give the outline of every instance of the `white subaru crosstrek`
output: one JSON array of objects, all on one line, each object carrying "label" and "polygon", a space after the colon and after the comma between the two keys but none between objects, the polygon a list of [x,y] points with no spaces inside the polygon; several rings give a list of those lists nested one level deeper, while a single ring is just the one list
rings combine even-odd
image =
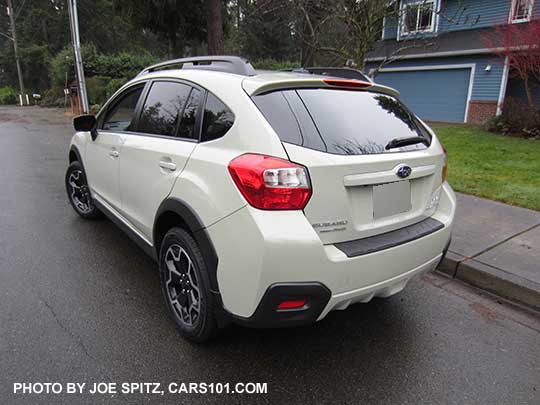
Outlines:
[{"label": "white subaru crosstrek", "polygon": [[121,88],[103,107],[97,116],[85,115],[74,118],[75,133],[70,146],[66,185],[72,208],[85,219],[107,215],[159,263],[162,291],[168,308],[183,336],[195,341],[205,341],[229,321],[256,327],[281,327],[308,324],[323,319],[330,311],[344,309],[351,304],[392,295],[402,290],[411,278],[436,268],[448,248],[456,205],[455,196],[446,179],[446,153],[434,133],[399,101],[398,91],[368,81],[297,72],[258,72],[242,57],[222,56],[180,59],[151,66]]}]

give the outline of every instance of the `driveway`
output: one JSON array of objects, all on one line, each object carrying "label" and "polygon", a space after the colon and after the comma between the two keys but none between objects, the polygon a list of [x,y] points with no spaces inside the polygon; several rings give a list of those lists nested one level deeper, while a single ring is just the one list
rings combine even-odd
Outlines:
[{"label": "driveway", "polygon": [[[227,329],[218,340],[206,346],[191,345],[180,338],[162,303],[156,266],[111,221],[84,221],[77,216],[67,202],[63,183],[71,127],[61,111],[36,108],[0,108],[0,397],[4,403],[105,401],[216,402],[232,401],[345,402],[417,403],[422,402],[540,403],[540,321],[531,315],[490,298],[454,281],[432,273],[412,283],[405,291],[389,299],[379,299],[328,315],[327,319],[311,327],[282,330],[253,330],[234,326]],[[170,383],[217,383],[256,382],[268,384],[268,394],[255,397],[247,395],[185,395],[161,394],[59,395],[13,394],[14,382],[118,382],[158,382],[166,389]]]}]

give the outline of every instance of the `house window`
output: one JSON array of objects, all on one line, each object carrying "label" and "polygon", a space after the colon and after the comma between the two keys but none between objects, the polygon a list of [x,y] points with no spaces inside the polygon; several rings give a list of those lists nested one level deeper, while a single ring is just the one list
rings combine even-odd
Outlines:
[{"label": "house window", "polygon": [[511,20],[513,23],[524,22],[529,21],[531,17],[533,6],[534,0],[514,0],[512,4],[513,4],[512,11],[512,16]]},{"label": "house window", "polygon": [[402,11],[402,34],[407,35],[425,32],[432,32],[434,28],[435,12],[435,6],[434,1],[425,0],[419,2],[404,4]]}]

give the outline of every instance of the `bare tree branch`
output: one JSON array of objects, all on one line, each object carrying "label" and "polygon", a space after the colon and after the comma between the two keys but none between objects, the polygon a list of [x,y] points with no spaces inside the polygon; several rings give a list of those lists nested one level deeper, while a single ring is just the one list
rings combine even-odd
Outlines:
[{"label": "bare tree branch", "polygon": [[15,40],[10,36],[2,32],[0,32],[0,36],[1,35],[5,37],[11,41]]},{"label": "bare tree branch", "polygon": [[[394,51],[389,55],[384,57],[384,58],[376,68],[370,70],[369,75],[372,78],[376,77],[376,76],[380,71],[385,66],[399,59],[402,53],[410,49],[418,48],[420,46],[416,43],[406,45],[399,48]],[[421,44],[426,48],[435,45],[434,41],[433,42]]]}]

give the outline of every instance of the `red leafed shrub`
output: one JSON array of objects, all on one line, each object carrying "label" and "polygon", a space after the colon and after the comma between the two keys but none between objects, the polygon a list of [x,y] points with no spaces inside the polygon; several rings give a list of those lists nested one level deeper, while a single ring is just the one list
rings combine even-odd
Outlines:
[{"label": "red leafed shrub", "polygon": [[507,24],[496,26],[493,33],[484,35],[482,39],[486,48],[492,50],[494,54],[503,59],[507,60],[511,77],[517,77],[522,80],[525,90],[529,106],[534,109],[534,102],[530,84],[532,80],[540,81],[540,19],[534,19],[529,22],[522,24]]},{"label": "red leafed shrub", "polygon": [[531,107],[518,98],[512,97],[507,97],[503,106],[503,111],[501,115],[490,119],[487,123],[487,129],[491,132],[501,133],[506,135],[540,139],[540,110]]},{"label": "red leafed shrub", "polygon": [[488,130],[501,133],[540,139],[540,111],[535,104],[531,88],[532,82],[540,82],[540,19],[532,19],[529,23],[519,24],[507,24],[496,26],[492,33],[484,35],[482,39],[486,47],[499,57],[505,60],[508,65],[510,76],[521,79],[526,94],[527,104],[514,97],[507,97],[504,103],[502,115],[491,119],[488,123]]}]

